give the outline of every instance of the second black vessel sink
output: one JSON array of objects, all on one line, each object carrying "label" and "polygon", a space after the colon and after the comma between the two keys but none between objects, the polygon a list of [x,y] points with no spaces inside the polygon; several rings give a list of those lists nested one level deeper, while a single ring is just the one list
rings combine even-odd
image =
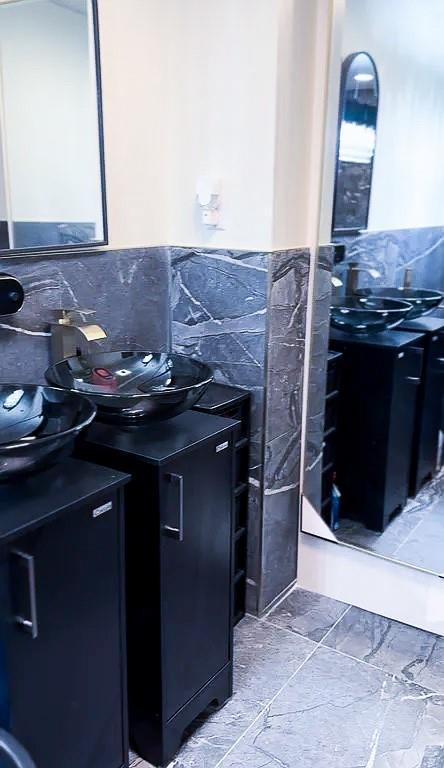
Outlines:
[{"label": "second black vessel sink", "polygon": [[379,288],[361,289],[359,295],[368,297],[372,297],[382,299],[394,299],[408,302],[411,307],[410,311],[407,316],[409,320],[417,318],[429,313],[440,305],[444,297],[444,294],[438,291],[429,289],[421,289],[398,287],[377,287]]},{"label": "second black vessel sink", "polygon": [[194,405],[213,379],[212,371],[207,365],[182,355],[147,351],[113,351],[71,357],[55,364],[47,370],[46,377],[49,382],[63,388],[87,395],[97,406],[99,420],[121,423],[133,423],[171,418],[189,409]]},{"label": "second black vessel sink", "polygon": [[29,473],[61,460],[71,453],[76,436],[93,421],[96,411],[95,407],[87,398],[52,387],[28,385],[0,384],[0,481],[8,480],[15,475]]},{"label": "second black vessel sink", "polygon": [[340,330],[355,334],[368,334],[377,333],[395,327],[408,317],[411,308],[410,304],[404,301],[356,294],[343,297],[333,297],[330,310],[331,312],[330,319],[333,326]]}]

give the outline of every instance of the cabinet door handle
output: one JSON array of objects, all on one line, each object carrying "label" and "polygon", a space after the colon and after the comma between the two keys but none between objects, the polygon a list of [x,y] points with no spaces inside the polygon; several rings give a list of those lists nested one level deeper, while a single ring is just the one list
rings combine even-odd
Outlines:
[{"label": "cabinet door handle", "polygon": [[421,382],[421,378],[420,377],[408,376],[407,375],[406,380],[416,384],[418,384]]},{"label": "cabinet door handle", "polygon": [[14,549],[12,554],[23,561],[26,567],[28,580],[30,614],[30,618],[25,618],[19,614],[15,616],[16,623],[23,627],[24,630],[30,633],[33,639],[37,639],[38,635],[38,622],[37,609],[36,590],[35,567],[34,557],[20,550]]},{"label": "cabinet door handle", "polygon": [[182,475],[172,473],[165,476],[169,481],[178,485],[178,493],[179,497],[178,510],[178,523],[177,527],[166,525],[163,526],[163,530],[166,535],[181,542],[184,540],[184,479]]}]

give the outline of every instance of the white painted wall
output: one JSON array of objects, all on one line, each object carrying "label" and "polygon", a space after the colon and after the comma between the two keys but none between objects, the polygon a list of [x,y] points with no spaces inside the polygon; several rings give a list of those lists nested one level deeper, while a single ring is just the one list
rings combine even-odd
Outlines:
[{"label": "white painted wall", "polygon": [[[326,191],[326,199],[332,199],[334,183],[335,148],[339,99],[339,77],[341,62],[350,53],[363,50],[369,52],[376,62],[380,79],[380,104],[378,117],[377,142],[368,229],[375,230],[410,228],[442,225],[444,220],[444,154],[442,148],[442,138],[444,131],[444,61],[442,55],[442,31],[444,24],[444,3],[440,0],[369,0],[339,0],[335,18],[340,37],[333,46],[328,131],[329,153],[327,157],[330,191]],[[331,219],[330,202],[325,208],[326,219],[322,226],[323,240],[327,237]]]},{"label": "white painted wall", "polygon": [[87,15],[70,11],[47,0],[36,0],[32,2],[3,3],[0,8],[0,44],[6,136],[12,216],[17,221],[101,221],[97,123],[97,110],[90,78],[90,58]]}]

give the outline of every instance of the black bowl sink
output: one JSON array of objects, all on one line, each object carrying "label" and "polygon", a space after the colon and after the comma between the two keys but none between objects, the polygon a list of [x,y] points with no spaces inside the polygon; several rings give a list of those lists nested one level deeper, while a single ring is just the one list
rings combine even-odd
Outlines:
[{"label": "black bowl sink", "polygon": [[213,377],[211,369],[203,363],[182,355],[145,351],[113,351],[68,358],[53,365],[46,371],[46,378],[51,383],[74,392],[86,394],[98,407],[97,419],[121,423],[134,423],[171,418],[191,408],[203,394]]},{"label": "black bowl sink", "polygon": [[333,298],[331,306],[331,324],[342,331],[357,334],[377,333],[395,327],[409,316],[411,306],[408,302],[391,299],[377,298],[370,296],[352,295],[354,296],[337,297]]},{"label": "black bowl sink", "polygon": [[392,299],[406,301],[410,304],[411,309],[408,315],[408,319],[414,319],[427,314],[440,305],[444,297],[444,294],[438,291],[427,289],[420,289],[397,287],[379,287],[375,288],[363,289],[359,291],[360,297],[364,295],[368,297]]},{"label": "black bowl sink", "polygon": [[0,481],[8,480],[15,475],[29,473],[62,460],[72,452],[75,438],[94,418],[96,411],[95,407],[87,398],[48,386],[0,384]]}]

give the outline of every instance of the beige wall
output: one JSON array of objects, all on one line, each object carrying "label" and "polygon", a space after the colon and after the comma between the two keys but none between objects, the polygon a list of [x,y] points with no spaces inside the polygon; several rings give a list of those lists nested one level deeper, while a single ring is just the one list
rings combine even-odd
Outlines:
[{"label": "beige wall", "polygon": [[[99,0],[110,238],[112,248],[164,243],[264,250],[273,247],[306,246],[314,200],[306,184],[314,158],[310,144],[319,128],[314,121],[314,102],[317,59],[315,51],[319,19],[328,15],[329,0],[160,0]],[[222,203],[220,231],[208,231],[202,226],[196,201],[196,185],[199,175],[207,175],[221,180]]]}]

